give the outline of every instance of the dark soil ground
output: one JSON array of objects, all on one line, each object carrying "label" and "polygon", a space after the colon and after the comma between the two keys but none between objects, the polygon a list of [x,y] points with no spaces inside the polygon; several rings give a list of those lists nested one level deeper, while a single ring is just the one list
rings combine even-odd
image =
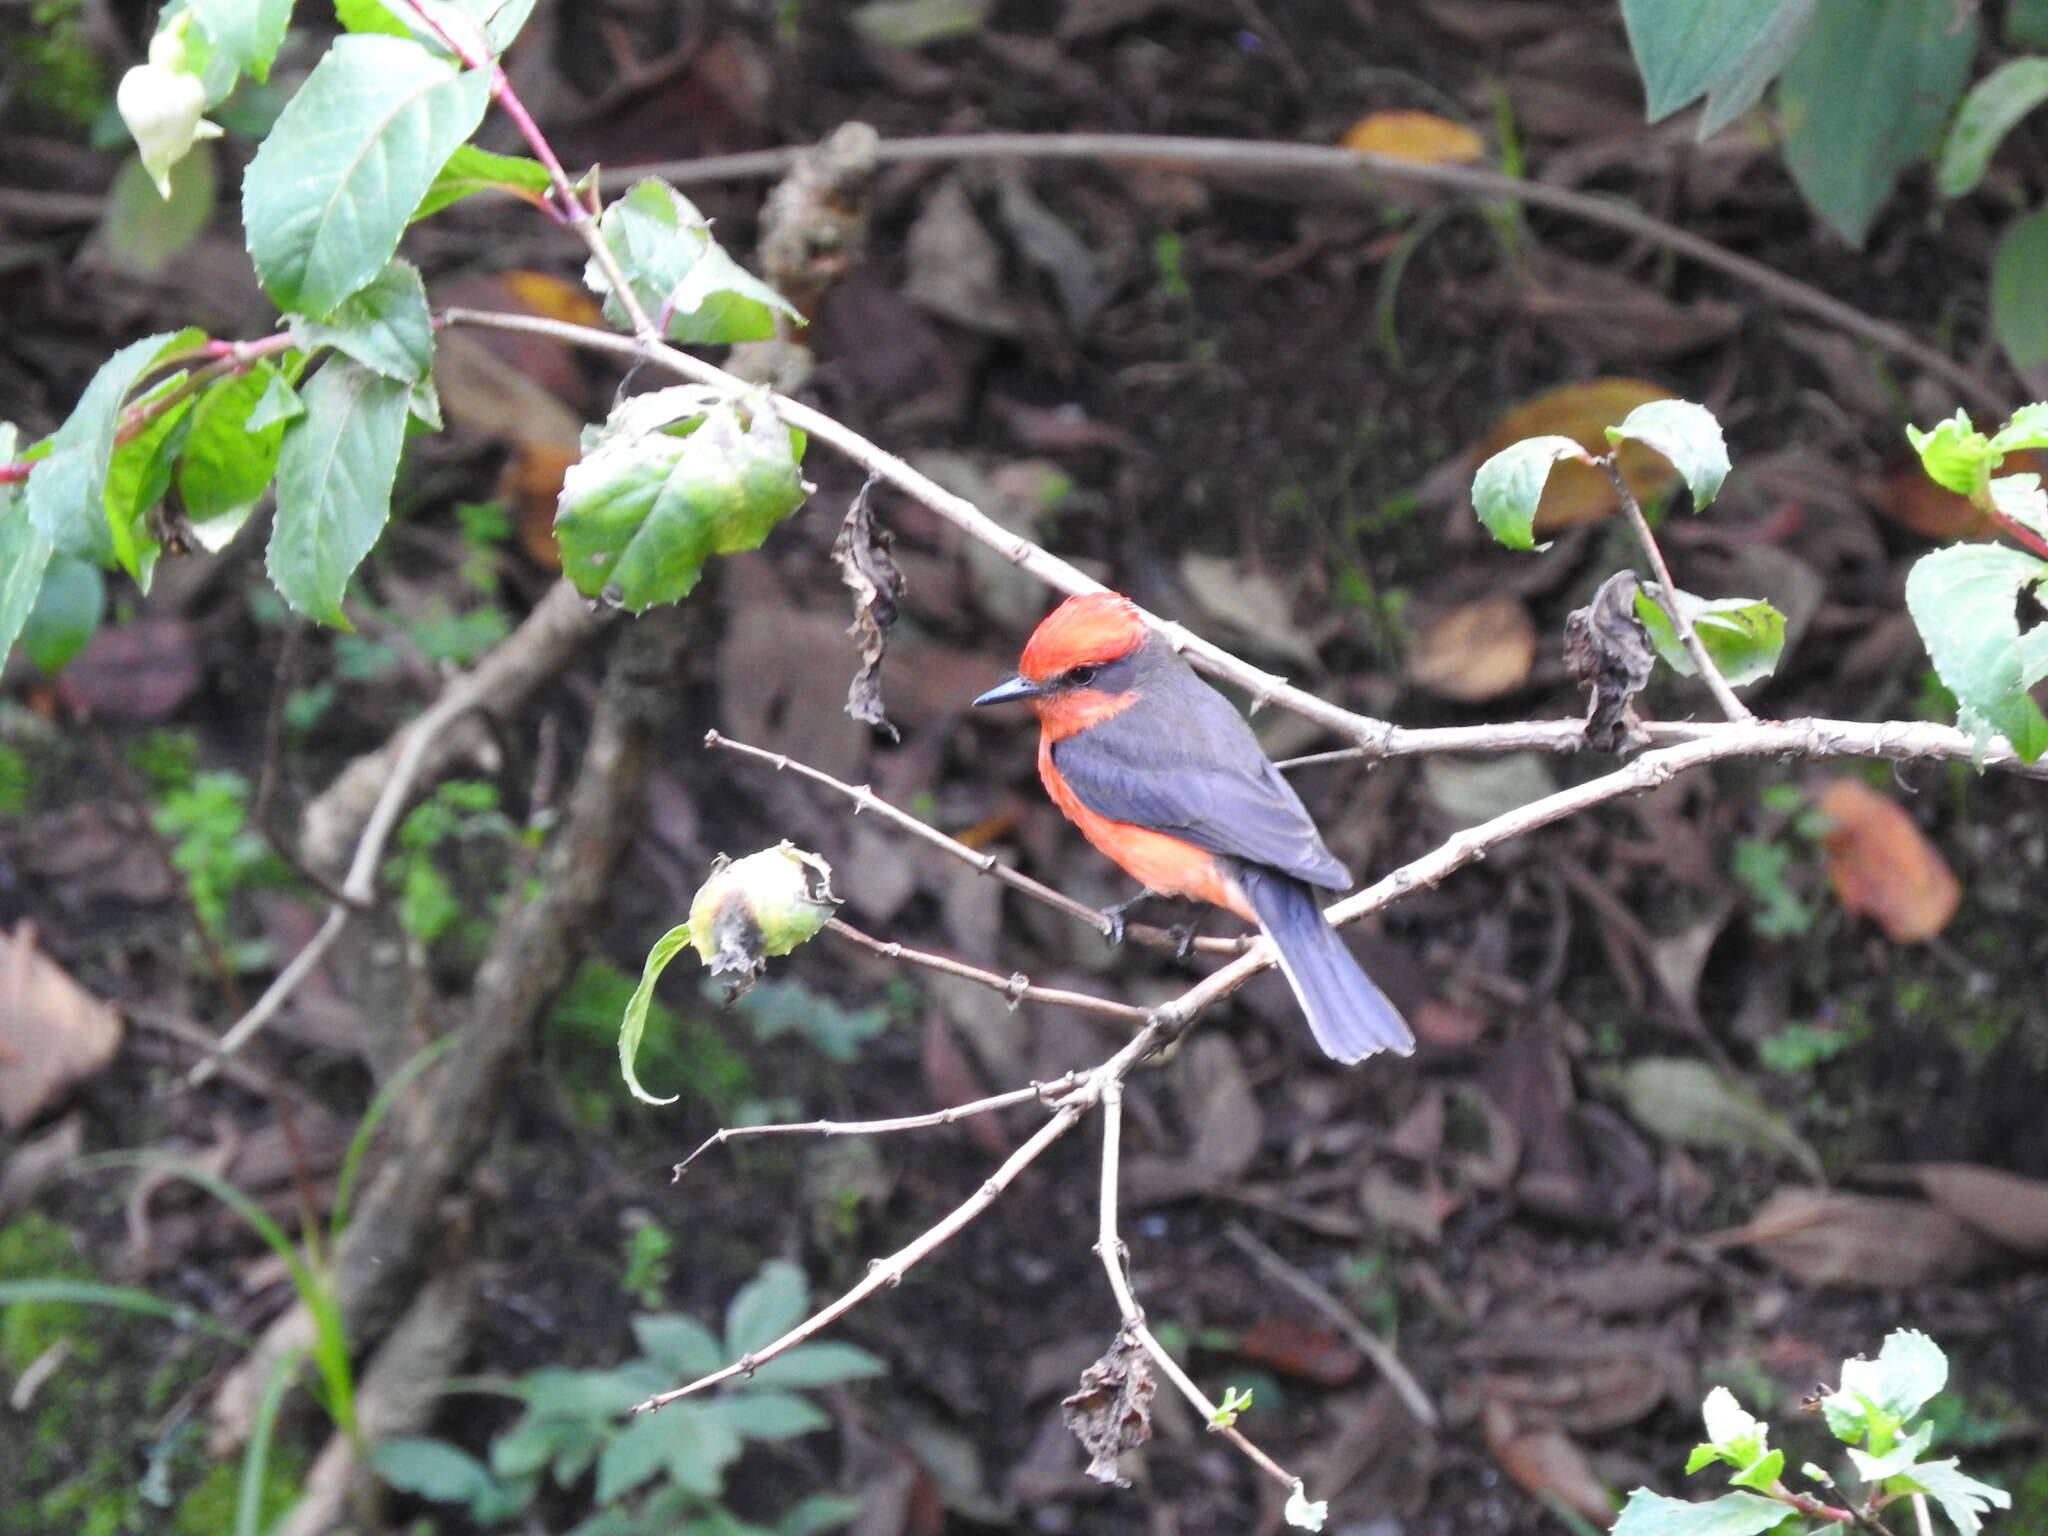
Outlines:
[{"label": "dark soil ground", "polygon": [[[2048,935],[2034,914],[2048,877],[2040,783],[1964,769],[1730,764],[1543,832],[1393,907],[1359,946],[1422,1037],[1417,1055],[1346,1071],[1320,1061],[1278,981],[1255,984],[1131,1089],[1123,1208],[1135,1290],[1206,1389],[1254,1388],[1245,1427],[1360,1536],[1581,1530],[1611,1489],[1680,1491],[1704,1389],[1727,1383],[1806,1459],[1824,1447],[1800,1400],[1896,1327],[1924,1328],[1952,1354],[1944,1443],[2019,1501],[1993,1530],[2048,1527],[2048,1287],[2034,1262],[1918,1194],[1898,1164],[1974,1164],[2048,1180]],[[1562,384],[1641,377],[1722,414],[1738,471],[1710,517],[1666,524],[1667,552],[1687,586],[1775,598],[1799,632],[1752,704],[1769,717],[1943,718],[1899,591],[1925,541],[1898,520],[1899,429],[1956,403],[1910,371],[1653,248],[1560,216],[1146,167],[931,163],[882,173],[867,258],[834,288],[814,329],[820,404],[1136,597],[1333,699],[1410,726],[1579,716],[1558,655],[1563,618],[1631,554],[1607,523],[1567,528],[1540,558],[1485,543],[1461,497],[1478,447],[1506,411]],[[1141,1002],[1172,996],[1204,962],[1118,949],[790,779],[698,746],[706,727],[824,766],[1092,903],[1127,892],[1041,799],[1026,722],[965,707],[1001,676],[1048,596],[900,498],[877,499],[912,584],[882,683],[899,742],[839,713],[855,659],[829,548],[858,474],[813,451],[811,507],[690,597],[707,611],[598,945],[510,1094],[467,1241],[486,1274],[465,1370],[487,1377],[626,1359],[637,1310],[710,1319],[768,1259],[796,1259],[822,1299],[966,1198],[1040,1119],[1033,1110],[868,1142],[769,1140],[716,1149],[673,1186],[667,1166],[724,1122],[907,1115],[1101,1061],[1114,1031],[816,941],[730,1013],[678,962],[641,1068],[673,1108],[636,1106],[617,1082],[614,1025],[632,974],[717,855],[791,839],[830,858],[852,922],[881,936]],[[536,445],[479,400],[409,459],[395,530],[366,573],[359,634],[298,633],[262,598],[254,547],[173,565],[53,687],[16,659],[5,728],[31,779],[0,827],[0,912],[131,1021],[116,1061],[1,1147],[160,1148],[211,1160],[290,1220],[331,1205],[340,1148],[382,1076],[459,1010],[501,891],[530,871],[519,829],[546,826],[588,733],[598,657],[494,729],[463,776],[493,783],[503,817],[436,851],[459,910],[430,946],[387,923],[329,965],[248,1057],[256,1076],[184,1090],[194,1028],[222,1030],[310,930],[321,899],[242,841],[220,936],[203,944],[161,807],[194,768],[274,776],[278,823],[417,710],[552,579],[532,553],[553,502],[526,479]],[[1613,7],[1527,3],[1003,3],[961,38],[904,52],[862,46],[837,6],[557,6],[519,68],[569,157],[614,166],[812,140],[855,118],[891,135],[1084,129],[1331,142],[1368,111],[1417,107],[1511,139],[1531,175],[1631,201],[1993,366],[1982,333],[1986,224],[1909,182],[1860,253],[1819,232],[1765,141],[1647,128]],[[1093,1244],[1098,1150],[1092,1125],[1053,1148],[977,1223],[835,1330],[885,1359],[887,1375],[823,1394],[836,1430],[750,1450],[726,1496],[765,1524],[798,1493],[853,1493],[861,1532],[1225,1533],[1279,1528],[1271,1489],[1166,1395],[1130,1490],[1091,1484],[1058,1404],[1117,1329]],[[236,1352],[153,1324],[16,1308],[3,1337],[12,1379],[63,1335],[78,1341],[38,1397],[0,1412],[4,1532],[228,1528],[223,1475],[200,1451],[207,1390]],[[193,318],[231,336],[271,325],[222,215],[205,245],[150,282],[115,273],[68,229],[0,237],[0,416],[45,432],[113,343]],[[48,1182],[0,1234],[0,1278],[69,1271],[137,1284],[254,1332],[291,1294],[246,1227],[177,1188],[124,1204],[126,1173]],[[1495,810],[1608,769],[1607,758],[1522,756],[1304,768],[1296,781],[1346,862],[1373,878]],[[1815,802],[1845,779],[1903,806],[1962,888],[1939,938],[1900,945],[1836,902]],[[474,292],[507,264],[574,280],[577,251],[515,209],[465,205],[416,248],[437,300]],[[1345,1338],[1232,1236],[1246,1232],[1394,1345],[1443,1418],[1427,1430]],[[0,137],[30,187],[99,188],[118,162],[44,121]],[[1736,1231],[1815,1177],[1898,1202],[1831,1206],[1801,1243]],[[615,375],[533,351],[516,356],[582,419],[603,413]],[[750,249],[761,185],[691,188],[736,252]],[[465,1394],[433,1426],[480,1455],[517,1405]],[[1475,690],[1468,673],[1519,642],[1502,600],[1538,634],[1534,660]],[[1706,695],[1666,676],[1642,700],[1653,719],[1707,714]],[[1668,1061],[1713,1065],[1730,1098],[1655,1090]],[[1464,612],[1450,687],[1417,675],[1438,626]],[[288,1419],[276,1498],[319,1444],[311,1413]],[[1260,717],[1276,756],[1333,745],[1292,719]],[[566,1530],[588,1507],[587,1480],[528,1528]],[[457,1531],[447,1507],[405,1503],[393,1517]]]}]

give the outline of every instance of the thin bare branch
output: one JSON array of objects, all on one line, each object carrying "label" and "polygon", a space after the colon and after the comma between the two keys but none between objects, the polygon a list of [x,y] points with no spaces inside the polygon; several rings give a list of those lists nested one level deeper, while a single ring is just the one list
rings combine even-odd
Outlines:
[{"label": "thin bare branch", "polygon": [[1352,1309],[1345,1306],[1323,1286],[1288,1261],[1240,1223],[1233,1221],[1226,1226],[1224,1235],[1266,1273],[1295,1292],[1371,1360],[1417,1421],[1432,1429],[1440,1428],[1441,1418],[1435,1406],[1393,1347],[1368,1328]]},{"label": "thin bare branch", "polygon": [[1679,593],[1659,545],[1638,502],[1616,462],[1612,453],[1599,459],[1659,583],[1657,599],[1694,664],[1701,679],[1713,695],[1723,714],[1731,721],[1740,723],[1754,720],[1753,712],[1740,700],[1699,637],[1694,624],[1679,602]]},{"label": "thin bare branch", "polygon": [[935,953],[913,949],[893,941],[882,941],[836,918],[827,922],[826,929],[880,956],[982,984],[1002,994],[1013,1009],[1022,1001],[1036,1001],[1070,1008],[1141,1025],[1150,1019],[1148,1010],[1095,995],[1036,985],[1022,973],[1003,975]]},{"label": "thin bare branch", "polygon": [[1085,1081],[1086,1073],[1078,1070],[1055,1079],[924,1114],[867,1121],[828,1121],[792,1122],[722,1128],[674,1166],[672,1182],[680,1179],[689,1166],[708,1150],[734,1140],[766,1136],[807,1135],[822,1137],[877,1135],[949,1125],[979,1115],[1034,1101],[1051,1105]]}]

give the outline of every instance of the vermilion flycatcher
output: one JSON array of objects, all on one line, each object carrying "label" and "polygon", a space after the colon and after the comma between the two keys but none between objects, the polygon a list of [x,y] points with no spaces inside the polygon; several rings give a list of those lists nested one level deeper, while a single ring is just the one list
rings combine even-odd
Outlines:
[{"label": "vermilion flycatcher", "polygon": [[1042,621],[1024,648],[1017,675],[975,699],[977,706],[1027,700],[1042,725],[1038,769],[1050,797],[1093,845],[1151,891],[1218,904],[1264,928],[1321,1049],[1338,1062],[1354,1062],[1385,1049],[1407,1055],[1415,1042],[1402,1017],[1364,972],[1324,916],[1315,890],[1347,890],[1352,877],[1326,847],[1296,793],[1268,760],[1242,716],[1144,623],[1129,599],[1100,591],[1069,598]]}]

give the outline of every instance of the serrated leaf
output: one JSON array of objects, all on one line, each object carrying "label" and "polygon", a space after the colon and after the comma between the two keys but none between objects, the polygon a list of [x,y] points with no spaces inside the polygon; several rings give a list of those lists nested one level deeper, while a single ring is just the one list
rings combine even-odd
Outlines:
[{"label": "serrated leaf", "polygon": [[1803,44],[1817,10],[1819,0],[1781,0],[1771,20],[1739,60],[1721,74],[1711,86],[1696,136],[1703,142],[1752,109]]},{"label": "serrated leaf", "polygon": [[808,1284],[801,1268],[788,1260],[771,1260],[734,1296],[727,1309],[725,1321],[725,1345],[729,1358],[735,1359],[751,1353],[778,1338],[803,1318],[808,1302]]},{"label": "serrated leaf", "polygon": [[758,547],[776,523],[800,506],[808,492],[798,466],[799,444],[762,398],[745,408],[726,401],[712,407],[684,437],[661,431],[611,436],[566,472],[555,522],[564,573],[585,595],[601,595],[632,611],[681,598],[695,586],[704,562],[713,554]]},{"label": "serrated leaf", "polygon": [[495,188],[536,197],[545,196],[551,186],[550,174],[540,162],[526,157],[495,154],[466,143],[457,147],[440,169],[410,217],[416,222],[469,195]]},{"label": "serrated leaf", "polygon": [[294,344],[307,352],[326,345],[386,377],[416,384],[429,376],[433,357],[433,329],[426,293],[418,270],[408,262],[394,259],[371,282],[345,299],[325,322],[289,317]]},{"label": "serrated leaf", "polygon": [[1779,8],[1779,0],[1622,0],[1622,12],[1628,38],[1645,86],[1647,121],[1655,122],[1695,100],[1736,69],[1765,33]]},{"label": "serrated leaf", "polygon": [[1923,1423],[1917,1432],[1900,1435],[1891,1449],[1880,1456],[1851,1446],[1846,1452],[1859,1477],[1865,1482],[1873,1485],[1903,1473],[1914,1466],[1933,1439],[1933,1425]]},{"label": "serrated leaf", "polygon": [[1590,455],[1572,438],[1555,435],[1525,439],[1486,459],[1474,476],[1472,495],[1475,511],[1482,523],[1498,542],[1512,549],[1534,549],[1533,526],[1543,489],[1553,465],[1564,460],[1588,461]]},{"label": "serrated leaf", "polygon": [[[4,662],[34,608],[52,552],[52,547],[20,505],[21,487],[13,483],[0,484],[0,665]],[[0,422],[0,464],[14,460],[18,446],[18,430],[12,423]]]},{"label": "serrated leaf", "polygon": [[1973,722],[2005,734],[2026,761],[2036,761],[2048,744],[2048,722],[2025,691],[2048,674],[2048,623],[2022,633],[2017,622],[2018,594],[2048,579],[2048,563],[2019,551],[1992,544],[1953,546],[1924,555],[1909,572],[1906,584],[1906,602],[1938,676]]},{"label": "serrated leaf", "polygon": [[[1743,686],[1770,674],[1781,657],[1785,638],[1785,616],[1766,601],[1738,597],[1706,599],[1679,590],[1675,598],[1712,659],[1731,686]],[[1661,657],[1681,676],[1696,675],[1693,659],[1680,640],[1670,618],[1648,589],[1637,591],[1634,608]]]},{"label": "serrated leaf", "polygon": [[802,1343],[760,1365],[749,1379],[753,1385],[764,1388],[805,1389],[885,1374],[887,1367],[883,1359],[856,1345],[832,1340]]},{"label": "serrated leaf", "polygon": [[217,381],[197,399],[176,472],[177,485],[187,516],[197,523],[243,511],[259,499],[274,474],[286,422],[281,418],[252,427],[253,414],[283,381],[277,369],[267,360],[258,362],[245,373]]},{"label": "serrated leaf", "polygon": [[253,159],[244,179],[243,211],[252,260],[267,292],[284,310],[323,320],[348,296],[372,281],[392,258],[400,236],[438,170],[477,127],[489,95],[489,77],[484,71],[461,71],[410,40],[370,34],[338,37],[285,109]]},{"label": "serrated leaf", "polygon": [[1904,1328],[1887,1335],[1876,1359],[1854,1359],[1843,1362],[1841,1390],[1858,1394],[1903,1422],[1915,1416],[1947,1383],[1949,1370],[1945,1354],[1924,1332]]},{"label": "serrated leaf", "polygon": [[719,1342],[710,1329],[693,1318],[678,1314],[636,1316],[632,1321],[633,1330],[643,1353],[669,1375],[681,1379],[693,1379],[716,1371],[725,1362]]},{"label": "serrated leaf", "polygon": [[749,1391],[724,1398],[707,1405],[707,1410],[743,1439],[781,1440],[791,1438],[829,1427],[832,1421],[825,1413],[803,1398],[787,1392]]},{"label": "serrated leaf", "polygon": [[1976,16],[1959,14],[1950,0],[1862,0],[1858,3],[1821,5],[1804,43],[1780,76],[1778,93],[1786,164],[1812,208],[1852,246],[1859,246],[1902,170],[1932,150],[1964,83],[1977,38]]},{"label": "serrated leaf", "polygon": [[370,1448],[370,1465],[383,1481],[395,1488],[436,1502],[465,1503],[495,1484],[489,1468],[470,1454],[445,1441],[424,1437],[400,1437],[380,1441]]},{"label": "serrated leaf", "polygon": [[106,514],[105,492],[123,401],[135,384],[162,356],[203,339],[203,332],[190,330],[152,335],[120,349],[98,369],[71,413],[49,441],[49,450],[27,481],[27,513],[53,548],[103,565],[115,560],[115,537]]},{"label": "serrated leaf", "polygon": [[292,0],[189,0],[187,8],[204,28],[215,48],[240,71],[260,81],[268,79],[270,68],[285,39],[291,17]]},{"label": "serrated leaf", "polygon": [[1610,444],[1626,439],[1641,443],[1666,457],[1691,490],[1696,511],[1704,508],[1717,495],[1731,468],[1719,422],[1704,407],[1683,400],[1658,400],[1637,407],[1618,425],[1606,430]]},{"label": "serrated leaf", "polygon": [[1947,1521],[1963,1536],[1977,1536],[1982,1528],[1981,1513],[1989,1508],[2010,1509],[2013,1501],[2010,1493],[1961,1472],[1955,1458],[1915,1466],[1909,1475],[1911,1480],[1938,1505]]},{"label": "serrated leaf", "polygon": [[1954,417],[1939,422],[1933,429],[1923,430],[1909,424],[1904,430],[1927,475],[1944,488],[1966,497],[1979,494],[2001,455],[1984,434],[1975,430],[1967,414],[1959,409]]},{"label": "serrated leaf", "polygon": [[2036,402],[2022,407],[2013,413],[2008,422],[1990,441],[1990,448],[2001,455],[2025,449],[2048,448],[2048,402]]},{"label": "serrated leaf", "polygon": [[44,674],[54,676],[80,651],[98,629],[105,611],[105,582],[98,566],[55,550],[48,557],[39,591],[20,633],[19,642],[24,653]]},{"label": "serrated leaf", "polygon": [[321,622],[348,627],[340,605],[351,575],[378,539],[389,516],[391,494],[404,441],[408,387],[340,357],[322,367],[302,392],[307,413],[285,429],[277,468],[277,513],[266,560],[272,581],[291,606]]},{"label": "serrated leaf", "polygon": [[[801,319],[794,306],[766,284],[745,271],[712,238],[708,221],[685,196],[659,179],[649,178],[636,185],[601,214],[599,229],[646,314],[658,323],[667,310],[666,337],[686,343],[718,343],[765,338],[774,335],[774,314]],[[595,259],[586,267],[585,282],[603,297],[606,316],[624,328],[630,320]]]},{"label": "serrated leaf", "polygon": [[2021,58],[2007,61],[1979,80],[1967,94],[1950,127],[1941,154],[1936,183],[1943,196],[1959,197],[1973,190],[1984,175],[1995,152],[2014,126],[2038,105],[2048,100],[2048,58]]},{"label": "serrated leaf", "polygon": [[1991,274],[1991,318],[1993,332],[2012,364],[2020,370],[2030,370],[2048,362],[2048,298],[2043,298],[2041,276],[2048,259],[2048,209],[2040,209],[2013,221],[2000,237],[1993,258]]},{"label": "serrated leaf", "polygon": [[664,1098],[651,1095],[638,1081],[635,1062],[644,1033],[656,982],[676,953],[691,943],[691,926],[685,923],[673,927],[658,939],[647,956],[640,979],[627,1005],[621,1023],[619,1045],[621,1070],[627,1086],[635,1098],[652,1106],[676,1103],[680,1094]]},{"label": "serrated leaf", "polygon": [[1752,1493],[1734,1492],[1703,1503],[1692,1503],[1638,1488],[1633,1493],[1610,1529],[1609,1536],[1761,1536],[1783,1522],[1791,1512],[1785,1504]]}]

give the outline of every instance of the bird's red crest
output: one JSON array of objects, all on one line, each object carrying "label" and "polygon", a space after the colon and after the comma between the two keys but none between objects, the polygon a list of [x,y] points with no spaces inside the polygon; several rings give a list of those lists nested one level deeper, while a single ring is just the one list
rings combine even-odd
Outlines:
[{"label": "bird's red crest", "polygon": [[1146,628],[1137,608],[1127,597],[1103,590],[1069,597],[1042,621],[1026,643],[1018,668],[1024,677],[1040,683],[1077,666],[1114,660],[1129,653],[1146,638]]}]

